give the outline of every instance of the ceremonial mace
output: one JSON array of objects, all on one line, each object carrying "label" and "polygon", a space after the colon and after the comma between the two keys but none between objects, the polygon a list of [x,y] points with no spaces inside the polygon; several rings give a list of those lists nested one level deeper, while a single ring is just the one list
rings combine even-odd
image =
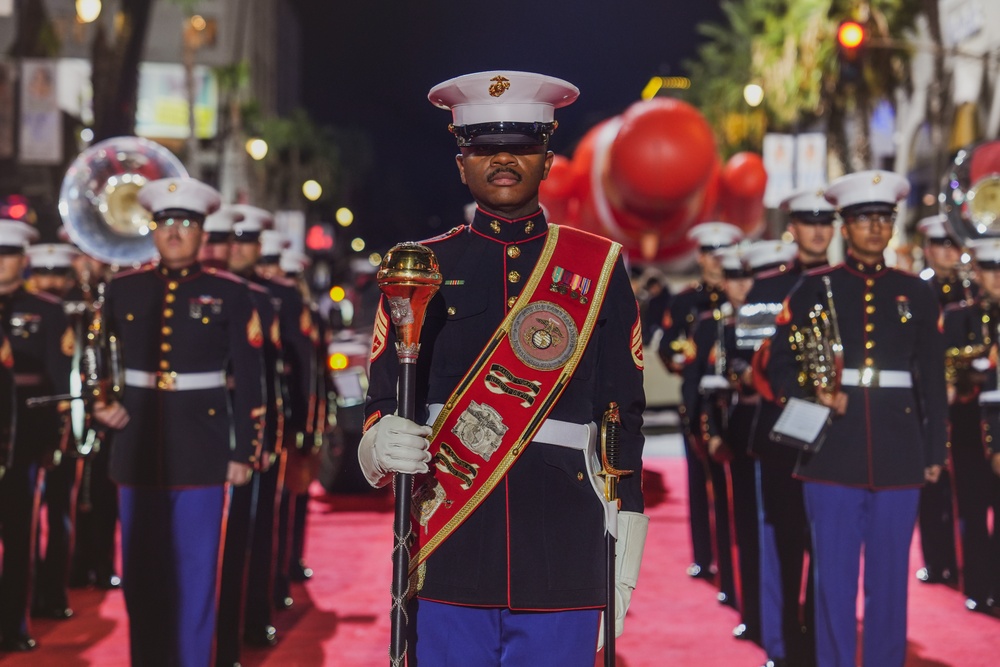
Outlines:
[{"label": "ceremonial mace", "polygon": [[[632,474],[632,470],[618,470],[620,452],[619,448],[621,425],[619,407],[616,402],[611,402],[602,419],[600,435],[602,464],[602,471],[598,474],[604,477],[605,483],[604,489],[605,501],[620,508],[620,502],[617,491],[617,485],[620,477]],[[616,577],[615,573],[616,539],[609,525],[606,538],[607,586],[607,602],[603,620],[604,638],[604,663],[606,667],[615,667],[616,597]]]},{"label": "ceremonial mace", "polygon": [[[396,348],[400,369],[398,383],[398,416],[413,421],[415,416],[415,394],[416,366],[420,345],[420,334],[427,305],[442,283],[438,262],[431,249],[417,243],[407,242],[395,246],[386,253],[376,277],[378,285],[388,302],[391,317],[397,336]],[[405,608],[409,590],[409,544],[411,533],[411,500],[413,480],[411,474],[397,473],[394,478],[395,505],[393,530],[394,534],[391,616],[390,666],[398,667],[404,664],[406,652],[407,616]]]}]

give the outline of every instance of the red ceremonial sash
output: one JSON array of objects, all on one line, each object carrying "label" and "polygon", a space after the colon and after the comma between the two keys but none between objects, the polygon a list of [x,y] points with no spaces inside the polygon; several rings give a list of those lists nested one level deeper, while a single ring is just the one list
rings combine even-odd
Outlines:
[{"label": "red ceremonial sash", "polygon": [[411,549],[410,574],[461,525],[500,482],[534,436],[568,384],[591,337],[621,246],[606,239],[570,228],[550,224],[544,249],[521,295],[445,405],[435,421],[431,441],[431,472],[415,479],[413,499],[414,539]]}]

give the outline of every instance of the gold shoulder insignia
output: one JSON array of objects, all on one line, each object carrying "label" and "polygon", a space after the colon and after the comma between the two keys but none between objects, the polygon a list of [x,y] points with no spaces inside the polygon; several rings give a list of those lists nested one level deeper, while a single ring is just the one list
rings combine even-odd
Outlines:
[{"label": "gold shoulder insignia", "polygon": [[247,325],[247,337],[248,341],[252,347],[259,348],[263,345],[263,333],[260,319],[256,310],[253,310],[251,317]]},{"label": "gold shoulder insignia", "polygon": [[14,360],[11,347],[9,341],[5,338],[0,348],[0,364],[9,369],[13,367],[14,363]]},{"label": "gold shoulder insignia", "polygon": [[631,335],[631,352],[633,361],[636,366],[641,372],[644,368],[642,332],[641,319],[637,311],[637,318],[632,328]]},{"label": "gold shoulder insignia", "polygon": [[313,328],[313,324],[310,312],[308,308],[304,306],[300,316],[300,329],[302,333],[307,336],[311,336]]},{"label": "gold shoulder insignia", "polygon": [[373,337],[370,361],[375,361],[382,353],[386,347],[389,322],[382,300],[380,302],[374,326]]},{"label": "gold shoulder insignia", "polygon": [[61,351],[65,356],[70,357],[74,355],[76,344],[76,338],[71,327],[67,327],[60,341],[60,347]]},{"label": "gold shoulder insignia", "polygon": [[274,317],[269,329],[269,333],[272,344],[280,348],[281,346],[279,318]]}]

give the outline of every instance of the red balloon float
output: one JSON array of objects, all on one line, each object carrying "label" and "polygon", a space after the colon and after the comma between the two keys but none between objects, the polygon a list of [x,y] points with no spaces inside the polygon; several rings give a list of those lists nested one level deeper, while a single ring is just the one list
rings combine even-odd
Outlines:
[{"label": "red balloon float", "polygon": [[764,223],[764,215],[763,197],[767,181],[767,176],[761,156],[751,152],[742,152],[734,155],[727,161],[720,174],[720,205],[722,218],[740,227],[747,236],[757,235]]}]

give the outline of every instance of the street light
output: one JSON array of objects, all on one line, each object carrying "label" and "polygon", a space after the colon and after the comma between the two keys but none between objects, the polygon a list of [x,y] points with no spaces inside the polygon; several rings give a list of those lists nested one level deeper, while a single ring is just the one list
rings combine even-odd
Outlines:
[{"label": "street light", "polygon": [[76,0],[75,6],[78,20],[82,23],[90,23],[96,20],[99,16],[101,12],[102,6],[101,0]]},{"label": "street light", "polygon": [[316,181],[311,179],[304,182],[302,187],[302,191],[305,197],[310,201],[317,201],[322,195],[322,186]]},{"label": "street light", "polygon": [[264,159],[268,151],[268,146],[265,140],[258,138],[250,138],[246,143],[245,147],[247,152],[254,160],[259,161]]},{"label": "street light", "polygon": [[365,247],[365,242],[362,238],[358,237],[351,240],[351,248],[356,252],[361,252]]},{"label": "street light", "polygon": [[764,96],[763,88],[757,84],[752,83],[745,86],[743,92],[744,99],[749,106],[756,108],[762,103]]},{"label": "street light", "polygon": [[349,208],[341,207],[335,213],[335,218],[339,225],[343,227],[348,227],[353,223],[354,219],[353,213]]}]

